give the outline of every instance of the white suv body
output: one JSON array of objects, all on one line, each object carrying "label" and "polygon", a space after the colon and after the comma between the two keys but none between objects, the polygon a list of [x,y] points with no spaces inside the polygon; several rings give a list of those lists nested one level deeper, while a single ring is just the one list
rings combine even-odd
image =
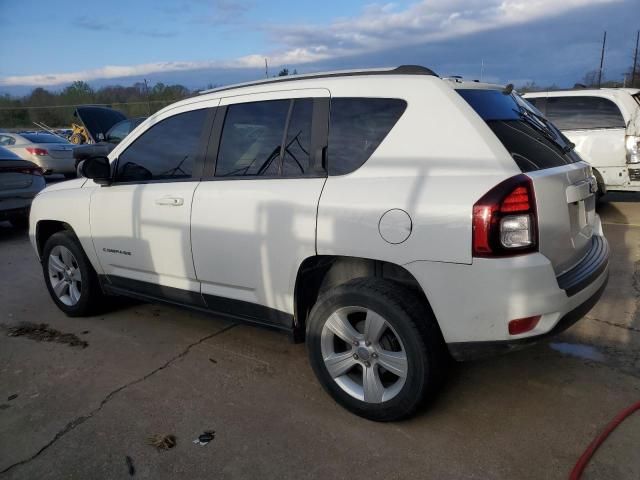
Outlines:
[{"label": "white suv body", "polygon": [[609,191],[640,191],[640,90],[628,88],[602,88],[528,93],[524,95],[525,99],[532,103],[571,140],[580,156],[592,166],[602,193]]},{"label": "white suv body", "polygon": [[[514,111],[527,105],[498,86],[444,80],[422,67],[401,67],[395,70],[330,73],[218,89],[171,105],[143,122],[104,159],[87,160],[81,169],[94,180],[78,179],[49,187],[34,200],[31,210],[30,238],[41,259],[47,286],[56,304],[71,316],[87,314],[102,291],[211,311],[290,332],[297,339],[307,339],[311,362],[324,387],[345,407],[370,419],[389,420],[408,415],[436,388],[446,350],[461,360],[526,344],[571,325],[597,301],[608,279],[608,248],[595,207],[595,186],[590,167],[563,146],[560,133],[528,112]],[[541,159],[523,159],[525,146]]]}]

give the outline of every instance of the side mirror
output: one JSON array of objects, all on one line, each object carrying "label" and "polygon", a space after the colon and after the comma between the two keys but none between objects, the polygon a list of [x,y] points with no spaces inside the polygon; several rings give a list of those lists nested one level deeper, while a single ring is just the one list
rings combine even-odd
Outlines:
[{"label": "side mirror", "polygon": [[97,183],[103,185],[109,184],[111,180],[111,168],[108,157],[103,156],[94,156],[83,161],[80,167],[81,173],[84,177],[92,179]]},{"label": "side mirror", "polygon": [[97,141],[99,141],[100,142],[105,140],[105,135],[101,132],[100,131],[97,135]]}]

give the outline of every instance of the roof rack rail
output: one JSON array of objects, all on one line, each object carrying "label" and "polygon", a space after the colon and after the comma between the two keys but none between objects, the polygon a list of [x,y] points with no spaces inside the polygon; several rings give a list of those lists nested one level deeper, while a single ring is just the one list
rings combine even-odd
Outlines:
[{"label": "roof rack rail", "polygon": [[267,79],[242,83],[211,89],[203,90],[198,93],[204,94],[223,91],[233,89],[247,87],[298,80],[353,76],[376,75],[419,75],[438,76],[434,71],[426,67],[415,65],[403,65],[393,68],[385,68],[352,70],[347,70],[315,73],[271,78]]}]

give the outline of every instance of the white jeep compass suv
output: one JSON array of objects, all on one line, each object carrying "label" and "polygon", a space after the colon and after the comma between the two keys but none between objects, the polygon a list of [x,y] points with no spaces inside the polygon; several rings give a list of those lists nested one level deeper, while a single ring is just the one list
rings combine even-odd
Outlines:
[{"label": "white jeep compass suv", "polygon": [[307,342],[310,362],[321,384],[338,403],[361,416],[382,421],[407,417],[437,390],[450,357],[461,360],[511,349],[562,330],[583,316],[599,298],[608,278],[608,245],[594,209],[595,179],[562,134],[509,88],[440,78],[424,67],[405,66],[392,69],[341,72],[274,79],[213,90],[169,106],[143,122],[106,157],[91,157],[80,166],[85,178],[50,186],[35,199],[31,210],[30,237],[42,263],[45,282],[56,305],[71,317],[90,314],[104,295],[122,294],[146,300],[167,302],[289,332],[295,340]]}]

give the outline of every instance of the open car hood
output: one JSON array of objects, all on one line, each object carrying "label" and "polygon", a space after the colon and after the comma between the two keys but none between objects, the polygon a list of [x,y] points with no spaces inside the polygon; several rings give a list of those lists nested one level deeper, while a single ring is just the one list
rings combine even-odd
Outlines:
[{"label": "open car hood", "polygon": [[86,129],[93,142],[98,142],[98,134],[106,135],[108,130],[117,123],[128,118],[119,111],[107,107],[89,106],[80,106],[76,108],[74,116],[79,119]]}]

